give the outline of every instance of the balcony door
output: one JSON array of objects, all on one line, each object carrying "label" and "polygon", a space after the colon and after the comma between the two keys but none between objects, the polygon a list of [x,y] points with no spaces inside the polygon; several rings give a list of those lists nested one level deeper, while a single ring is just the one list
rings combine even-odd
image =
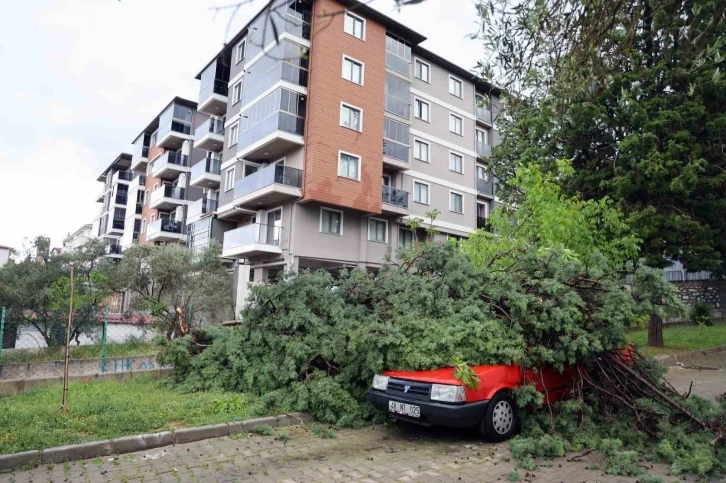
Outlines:
[{"label": "balcony door", "polygon": [[271,245],[275,245],[279,246],[280,242],[282,226],[282,209],[276,209],[278,210],[271,211],[267,213],[266,239],[266,243]]},{"label": "balcony door", "polygon": [[387,174],[383,174],[382,177],[382,182],[383,186],[387,186],[390,187],[392,186],[392,182],[391,175]]},{"label": "balcony door", "polygon": [[477,217],[480,218],[488,218],[488,205],[485,203],[477,203]]},{"label": "balcony door", "polygon": [[488,174],[486,169],[485,166],[479,165],[478,164],[476,169],[477,173],[477,179],[483,180],[486,181],[488,180]]}]

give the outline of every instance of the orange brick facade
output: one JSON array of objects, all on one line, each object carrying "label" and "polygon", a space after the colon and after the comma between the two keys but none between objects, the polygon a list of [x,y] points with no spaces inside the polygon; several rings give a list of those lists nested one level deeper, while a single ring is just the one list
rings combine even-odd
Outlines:
[{"label": "orange brick facade", "polygon": [[[385,74],[385,50],[386,28],[382,25],[366,18],[365,41],[344,32],[344,7],[333,0],[315,0],[313,8],[308,90],[309,96],[308,109],[305,130],[305,148],[303,194],[302,201],[315,201],[377,214],[381,212],[381,179],[383,163],[382,147]],[[360,182],[338,176],[338,158],[339,150],[361,156]],[[341,101],[363,109],[363,132],[350,130],[339,125]],[[365,64],[364,85],[358,85],[342,78],[342,61],[345,54]]]}]

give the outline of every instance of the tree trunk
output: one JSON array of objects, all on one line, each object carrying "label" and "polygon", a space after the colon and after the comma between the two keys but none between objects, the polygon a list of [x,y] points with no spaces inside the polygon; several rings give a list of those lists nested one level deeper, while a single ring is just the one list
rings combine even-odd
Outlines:
[{"label": "tree trunk", "polygon": [[656,314],[652,314],[650,318],[648,329],[648,341],[647,345],[650,347],[663,347],[664,344],[663,339],[663,322],[661,318]]},{"label": "tree trunk", "polygon": [[14,349],[16,344],[18,327],[17,324],[10,323],[6,320],[4,331],[2,335],[2,349]]}]

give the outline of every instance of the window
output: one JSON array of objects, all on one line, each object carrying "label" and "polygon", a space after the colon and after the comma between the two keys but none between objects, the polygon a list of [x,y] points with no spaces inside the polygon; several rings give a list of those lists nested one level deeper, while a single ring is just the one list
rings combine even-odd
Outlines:
[{"label": "window", "polygon": [[392,74],[387,72],[385,79],[385,89],[384,110],[407,119],[410,119],[410,83]]},{"label": "window", "polygon": [[481,165],[477,165],[477,178],[480,179],[484,180],[488,180],[488,176],[487,171],[485,167]]},{"label": "window", "polygon": [[340,125],[344,127],[358,131],[362,131],[362,110],[353,106],[341,102],[340,117]]},{"label": "window", "polygon": [[349,12],[346,12],[345,16],[344,27],[344,31],[349,34],[362,40],[366,39],[365,38],[365,20],[360,17]]},{"label": "window", "polygon": [[449,76],[449,93],[459,98],[463,98],[463,85],[462,81],[451,76]]},{"label": "window", "polygon": [[230,127],[229,134],[228,147],[231,147],[237,144],[239,136],[239,125],[240,124],[236,123]]},{"label": "window", "polygon": [[449,170],[459,173],[463,173],[463,156],[456,153],[450,152],[450,157]]},{"label": "window", "polygon": [[411,246],[413,243],[413,231],[408,229],[403,228],[399,228],[399,240],[398,244],[400,248]]},{"label": "window", "polygon": [[488,96],[485,96],[480,94],[476,94],[476,107],[479,108],[488,109],[490,105],[490,101]]},{"label": "window", "polygon": [[238,63],[242,61],[245,57],[246,53],[246,39],[242,39],[242,41],[238,44],[236,52],[236,63]]},{"label": "window", "polygon": [[426,102],[420,99],[415,99],[414,104],[414,113],[415,117],[430,123],[430,105]]},{"label": "window", "polygon": [[390,33],[386,33],[386,46],[385,65],[390,68],[407,76],[410,76],[411,50],[410,44],[404,40]]},{"label": "window", "polygon": [[238,103],[241,99],[241,95],[242,83],[241,81],[236,83],[233,87],[233,104],[234,104]]},{"label": "window", "polygon": [[236,168],[232,167],[225,172],[225,177],[224,190],[225,192],[233,189],[234,187],[235,175],[235,169]]},{"label": "window", "polygon": [[429,162],[429,144],[420,140],[416,139],[414,141],[414,158],[425,162]]},{"label": "window", "polygon": [[345,79],[360,85],[363,85],[364,81],[364,64],[344,55],[343,60],[343,66],[342,77]]},{"label": "window", "polygon": [[430,83],[430,65],[418,59],[415,59],[415,70],[414,74],[416,78],[425,82]]},{"label": "window", "polygon": [[484,145],[488,145],[488,132],[486,131],[481,130],[477,129],[476,132],[477,144]]},{"label": "window", "polygon": [[339,210],[328,209],[326,208],[321,208],[320,219],[320,232],[328,234],[341,235],[342,237],[343,223],[343,212]]},{"label": "window", "polygon": [[453,114],[450,114],[449,119],[449,130],[454,133],[459,135],[463,135],[463,119]]},{"label": "window", "polygon": [[384,116],[383,147],[384,155],[409,163],[410,127],[407,125],[396,121]]},{"label": "window", "polygon": [[420,203],[429,205],[429,185],[425,183],[414,181],[414,201]]},{"label": "window", "polygon": [[450,192],[450,199],[449,210],[456,213],[463,213],[463,195],[459,193]]},{"label": "window", "polygon": [[344,177],[359,181],[360,177],[360,167],[361,157],[340,151],[339,154],[339,159],[338,176]]},{"label": "window", "polygon": [[368,229],[368,240],[383,243],[387,243],[388,221],[374,218],[369,218]]}]

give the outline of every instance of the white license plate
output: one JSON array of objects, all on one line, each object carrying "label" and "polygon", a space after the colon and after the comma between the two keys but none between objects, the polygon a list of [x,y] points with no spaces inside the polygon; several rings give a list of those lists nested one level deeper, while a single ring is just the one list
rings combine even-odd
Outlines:
[{"label": "white license plate", "polygon": [[416,418],[420,418],[420,407],[418,406],[408,404],[399,402],[389,401],[389,412],[408,416]]}]

